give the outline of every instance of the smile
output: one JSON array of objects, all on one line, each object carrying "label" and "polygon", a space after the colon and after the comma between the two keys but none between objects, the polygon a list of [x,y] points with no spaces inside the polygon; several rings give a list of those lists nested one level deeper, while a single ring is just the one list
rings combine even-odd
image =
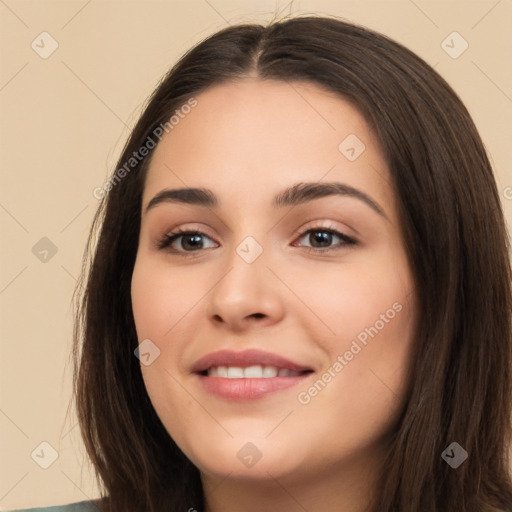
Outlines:
[{"label": "smile", "polygon": [[192,372],[199,381],[202,388],[207,394],[231,401],[244,402],[264,398],[297,385],[314,373],[312,368],[290,360],[280,355],[255,349],[242,351],[222,350],[207,355],[196,361],[192,368]]}]

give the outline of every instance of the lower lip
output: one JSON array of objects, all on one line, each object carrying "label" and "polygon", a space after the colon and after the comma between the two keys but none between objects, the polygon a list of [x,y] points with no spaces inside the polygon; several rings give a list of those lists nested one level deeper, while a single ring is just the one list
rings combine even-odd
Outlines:
[{"label": "lower lip", "polygon": [[277,392],[286,390],[303,382],[303,381],[312,374],[308,373],[299,376],[289,377],[257,378],[240,378],[234,379],[219,377],[210,377],[202,375],[198,375],[199,379],[206,390],[210,393],[219,397],[235,401],[246,401],[255,400]]}]

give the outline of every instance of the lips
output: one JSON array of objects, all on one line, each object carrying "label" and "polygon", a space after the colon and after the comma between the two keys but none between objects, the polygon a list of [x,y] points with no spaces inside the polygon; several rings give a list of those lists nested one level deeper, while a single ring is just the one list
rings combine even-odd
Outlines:
[{"label": "lips", "polygon": [[300,383],[313,372],[312,368],[295,362],[272,353],[253,349],[240,352],[223,350],[206,355],[197,361],[192,367],[192,372],[196,375],[203,387],[207,392],[219,397],[233,401],[245,401],[254,400],[287,389]]}]

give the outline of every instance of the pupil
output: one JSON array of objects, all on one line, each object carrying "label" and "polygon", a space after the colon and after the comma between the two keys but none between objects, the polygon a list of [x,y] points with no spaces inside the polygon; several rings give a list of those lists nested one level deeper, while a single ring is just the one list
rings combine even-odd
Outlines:
[{"label": "pupil", "polygon": [[[183,238],[182,241],[182,247],[186,249],[188,245],[189,247],[187,248],[196,248],[201,247],[202,243],[201,235],[195,234],[192,235],[189,235]],[[192,243],[189,242],[193,239]]]},{"label": "pupil", "polygon": [[[315,247],[317,242],[322,245],[329,245],[331,241],[332,234],[325,231],[316,231],[318,232],[311,233],[310,238],[311,245]],[[312,234],[312,239],[311,237]]]}]

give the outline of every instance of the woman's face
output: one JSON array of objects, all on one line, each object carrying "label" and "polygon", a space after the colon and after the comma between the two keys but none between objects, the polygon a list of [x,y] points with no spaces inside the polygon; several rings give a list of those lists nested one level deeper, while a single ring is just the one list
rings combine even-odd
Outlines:
[{"label": "woman's face", "polygon": [[[378,140],[360,114],[347,102],[313,84],[248,79],[216,86],[197,96],[195,106],[183,109],[155,150],[145,184],[139,245],[132,281],[133,312],[140,346],[141,370],[150,399],[166,430],[188,457],[206,475],[259,479],[272,477],[299,481],[341,471],[358,460],[374,460],[403,403],[415,317],[413,280],[404,249],[389,172]],[[208,195],[185,191],[194,188],[208,189]],[[177,230],[194,233],[173,237]]]}]

